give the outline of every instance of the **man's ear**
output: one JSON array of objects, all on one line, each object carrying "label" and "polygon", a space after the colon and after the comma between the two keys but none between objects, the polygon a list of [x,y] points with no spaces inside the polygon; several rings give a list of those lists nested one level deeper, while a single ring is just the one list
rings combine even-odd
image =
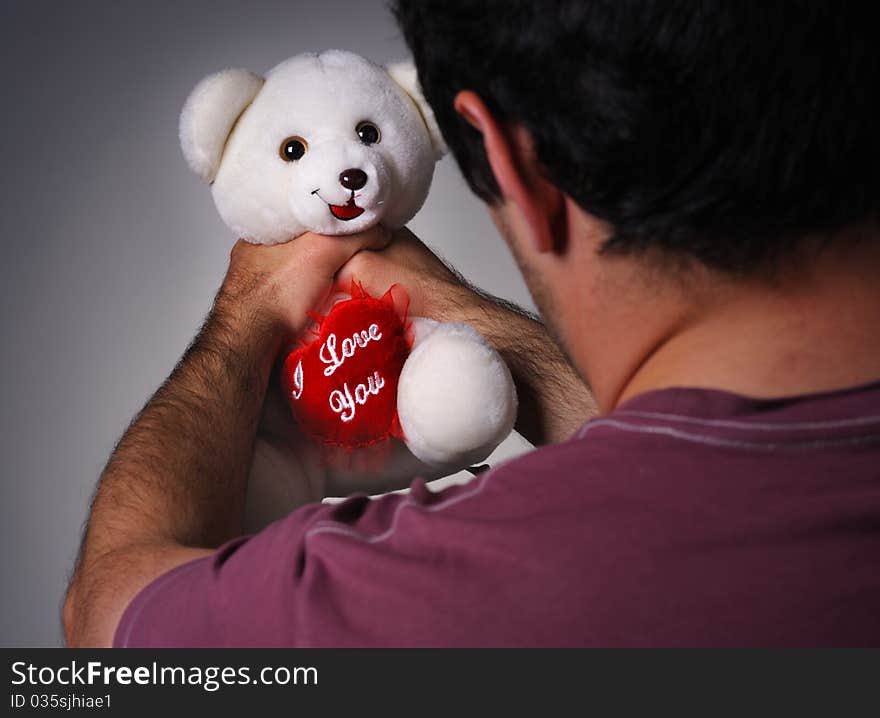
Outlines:
[{"label": "man's ear", "polygon": [[486,156],[503,197],[515,206],[531,229],[534,248],[540,253],[558,251],[564,236],[564,201],[562,193],[544,177],[534,153],[531,140],[526,131],[520,127],[504,128],[492,114],[480,97],[470,90],[464,90],[457,94],[454,101],[455,110],[482,135]]},{"label": "man's ear", "polygon": [[409,61],[388,64],[385,68],[389,75],[404,91],[413,101],[420,113],[428,130],[436,160],[441,159],[447,152],[447,147],[442,137],[433,111],[424,98],[418,80],[417,71],[413,63]]},{"label": "man's ear", "polygon": [[180,141],[184,156],[190,167],[205,181],[212,183],[218,170],[226,142],[238,118],[256,96],[265,79],[243,69],[229,69],[207,76],[191,92],[181,112],[179,127]]}]

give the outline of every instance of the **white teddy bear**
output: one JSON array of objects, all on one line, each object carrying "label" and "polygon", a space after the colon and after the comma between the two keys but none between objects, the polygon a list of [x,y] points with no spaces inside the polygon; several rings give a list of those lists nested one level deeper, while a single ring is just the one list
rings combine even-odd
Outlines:
[{"label": "white teddy bear", "polygon": [[267,244],[284,242],[308,230],[324,234],[351,234],[380,222],[391,229],[402,227],[420,208],[428,192],[436,161],[446,151],[432,113],[419,94],[415,70],[409,62],[382,68],[351,52],[332,50],[318,54],[302,54],[280,63],[263,78],[245,70],[228,70],[208,76],[191,93],[181,115],[180,134],[183,153],[193,170],[212,185],[213,196],[222,219],[238,236],[253,242]]},{"label": "white teddy bear", "polygon": [[[213,197],[222,219],[237,235],[251,242],[269,244],[288,241],[306,231],[335,235],[351,234],[380,223],[392,230],[404,226],[421,207],[429,189],[435,164],[446,150],[431,111],[419,91],[414,67],[409,63],[381,67],[351,52],[333,50],[315,54],[300,54],[281,63],[263,77],[244,70],[227,70],[206,77],[190,94],[180,118],[180,136],[183,153],[191,168],[212,186]],[[466,325],[415,319],[413,347],[400,375],[396,407],[408,450],[437,474],[484,459],[511,432],[516,412],[516,395],[511,376],[503,360],[478,333]],[[421,467],[400,458],[397,466],[416,474]]]}]

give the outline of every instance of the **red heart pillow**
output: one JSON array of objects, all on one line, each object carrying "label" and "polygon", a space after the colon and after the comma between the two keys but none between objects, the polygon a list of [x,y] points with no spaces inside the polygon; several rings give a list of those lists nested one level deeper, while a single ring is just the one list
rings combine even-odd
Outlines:
[{"label": "red heart pillow", "polygon": [[397,412],[397,390],[399,375],[410,350],[405,317],[401,317],[395,307],[391,289],[380,299],[371,298],[358,288],[353,288],[353,298],[336,303],[327,316],[320,319],[315,341],[287,355],[283,370],[283,385],[290,406],[297,421],[307,434],[325,443],[350,448],[372,445],[393,435],[401,436]]}]

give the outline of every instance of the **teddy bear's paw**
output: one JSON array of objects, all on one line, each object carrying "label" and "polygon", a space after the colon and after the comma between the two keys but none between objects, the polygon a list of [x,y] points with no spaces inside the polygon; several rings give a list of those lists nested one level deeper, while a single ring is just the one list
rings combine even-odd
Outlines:
[{"label": "teddy bear's paw", "polygon": [[431,328],[415,345],[401,372],[398,388],[397,406],[398,414],[408,448],[418,458],[428,464],[460,468],[485,459],[512,430],[516,415],[517,404],[516,391],[509,371],[501,356],[472,328],[462,323],[441,323]]}]

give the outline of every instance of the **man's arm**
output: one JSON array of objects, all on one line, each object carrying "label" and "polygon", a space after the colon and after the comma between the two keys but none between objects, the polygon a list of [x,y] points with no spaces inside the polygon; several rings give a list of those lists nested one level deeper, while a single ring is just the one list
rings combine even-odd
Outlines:
[{"label": "man's arm", "polygon": [[376,231],[342,239],[307,234],[286,245],[263,247],[238,243],[232,253],[229,270],[206,323],[166,382],[153,396],[123,436],[105,468],[97,488],[78,561],[64,605],[65,634],[69,645],[108,646],[126,605],[142,587],[171,568],[204,555],[241,532],[247,477],[257,425],[275,357],[282,343],[306,326],[308,311],[319,305],[330,289],[337,270],[358,250],[386,241],[383,231]]},{"label": "man's arm", "polygon": [[380,251],[363,252],[355,256],[338,275],[339,287],[347,288],[352,278],[360,282],[372,293],[381,293],[394,283],[402,284],[411,298],[410,314],[438,320],[466,322],[479,331],[501,354],[508,364],[517,388],[520,405],[515,429],[536,446],[568,439],[576,429],[598,411],[589,390],[550,335],[542,322],[517,306],[479,291],[448,267],[406,228],[395,233],[392,242]]},{"label": "man's arm", "polygon": [[517,389],[519,404],[515,429],[533,444],[540,445],[565,441],[588,419],[597,413],[597,407],[589,390],[551,336],[543,323],[520,307],[477,290],[469,289],[469,293],[456,301],[451,301],[446,316],[452,320],[465,322],[477,329],[504,358],[510,370]]}]

